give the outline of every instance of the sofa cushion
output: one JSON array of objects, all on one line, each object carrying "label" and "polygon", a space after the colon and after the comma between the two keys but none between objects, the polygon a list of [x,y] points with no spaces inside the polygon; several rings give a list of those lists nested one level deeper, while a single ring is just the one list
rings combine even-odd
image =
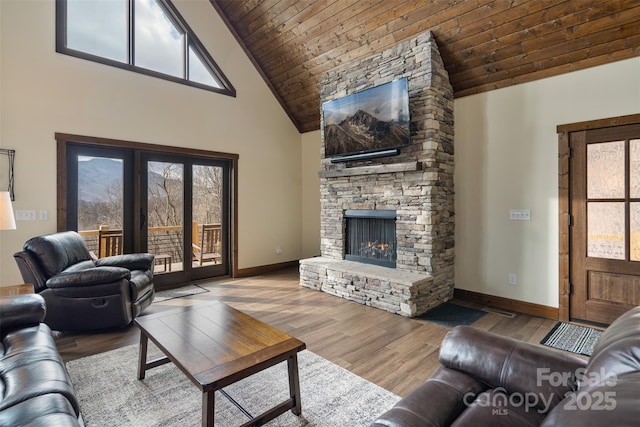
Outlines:
[{"label": "sofa cushion", "polygon": [[640,371],[620,375],[604,384],[584,388],[575,393],[570,395],[556,406],[547,416],[541,426],[545,427],[560,426],[636,426],[640,417]]},{"label": "sofa cushion", "polygon": [[81,425],[73,407],[67,398],[60,394],[52,393],[54,394],[45,394],[36,396],[0,411],[0,427],[14,427],[18,426],[41,427],[49,427],[53,426],[57,427],[76,426]]},{"label": "sofa cushion", "polygon": [[526,427],[539,426],[546,414],[542,410],[527,405],[520,399],[520,395],[509,395],[497,389],[492,389],[480,394],[476,400],[472,402],[469,406],[450,426],[457,427],[467,426],[472,427],[484,426],[501,427]]},{"label": "sofa cushion", "polygon": [[[576,388],[576,375],[586,366],[586,362],[579,356],[566,352],[502,336],[467,326],[457,326],[446,335],[442,342],[440,350],[440,361],[444,366],[461,371],[485,383],[491,388],[502,388],[508,393],[519,393],[523,395],[531,393],[550,399],[554,406],[563,399],[565,393]],[[555,382],[547,377],[553,374],[562,374],[565,380]],[[544,408],[547,404],[541,399],[537,401],[538,408]]]},{"label": "sofa cushion", "polygon": [[0,361],[5,366],[8,364],[11,358],[20,357],[25,357],[25,361],[29,357],[40,357],[39,355],[46,354],[50,357],[54,357],[61,362],[61,360],[50,329],[45,323],[40,323],[34,326],[18,328],[8,332],[2,338],[3,351]]},{"label": "sofa cushion", "polygon": [[0,359],[0,382],[3,386],[0,403],[0,412],[20,403],[41,395],[50,394],[59,394],[64,396],[70,403],[77,417],[79,413],[79,406],[75,397],[71,381],[64,366],[48,326],[42,323],[36,326],[14,330],[6,334],[2,341],[5,352]]}]

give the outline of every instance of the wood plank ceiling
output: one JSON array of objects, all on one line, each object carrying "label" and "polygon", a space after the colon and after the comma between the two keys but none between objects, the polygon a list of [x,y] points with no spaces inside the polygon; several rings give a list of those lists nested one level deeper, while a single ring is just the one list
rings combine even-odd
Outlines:
[{"label": "wood plank ceiling", "polygon": [[327,71],[384,50],[428,30],[433,32],[457,97],[464,96],[633,57],[640,56],[640,0],[309,0],[210,0],[250,57],[300,132],[318,130],[320,123],[320,83]]}]

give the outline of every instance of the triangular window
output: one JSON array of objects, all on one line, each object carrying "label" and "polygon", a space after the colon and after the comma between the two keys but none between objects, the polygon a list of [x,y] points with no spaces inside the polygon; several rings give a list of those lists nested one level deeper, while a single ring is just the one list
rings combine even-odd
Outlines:
[{"label": "triangular window", "polygon": [[187,24],[170,0],[57,0],[56,16],[57,22],[56,46],[58,52],[205,89],[229,95],[236,96],[234,88]]}]

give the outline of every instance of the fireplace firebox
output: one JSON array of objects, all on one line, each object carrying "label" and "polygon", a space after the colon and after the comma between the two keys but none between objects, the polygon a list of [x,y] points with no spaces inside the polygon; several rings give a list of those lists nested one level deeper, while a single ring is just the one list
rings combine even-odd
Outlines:
[{"label": "fireplace firebox", "polygon": [[348,210],[344,211],[345,225],[345,259],[387,267],[396,268],[396,210],[357,210]]}]

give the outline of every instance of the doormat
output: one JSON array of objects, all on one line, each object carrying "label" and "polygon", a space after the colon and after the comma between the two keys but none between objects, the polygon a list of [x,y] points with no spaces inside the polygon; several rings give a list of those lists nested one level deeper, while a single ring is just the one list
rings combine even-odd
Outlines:
[{"label": "doormat", "polygon": [[160,291],[156,292],[154,298],[154,303],[194,295],[202,293],[209,292],[209,290],[205,288],[201,287],[197,285],[187,285],[182,287]]},{"label": "doormat", "polygon": [[583,355],[587,356],[591,356],[596,345],[603,331],[592,328],[580,326],[562,322],[558,322],[541,342],[541,344],[551,347]]},{"label": "doormat", "polygon": [[418,318],[429,321],[450,328],[460,325],[470,325],[486,314],[486,312],[484,311],[447,302],[435,308],[428,311]]}]

